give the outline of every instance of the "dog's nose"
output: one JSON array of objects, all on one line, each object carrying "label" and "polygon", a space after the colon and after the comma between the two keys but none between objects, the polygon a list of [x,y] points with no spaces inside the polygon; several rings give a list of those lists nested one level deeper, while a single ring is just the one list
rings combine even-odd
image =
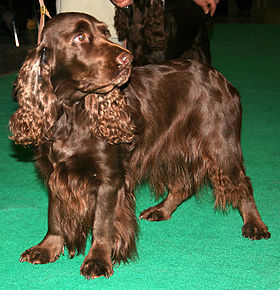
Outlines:
[{"label": "dog's nose", "polygon": [[127,52],[122,52],[116,59],[117,64],[122,65],[130,64],[132,62],[133,58],[132,54],[131,54]]}]

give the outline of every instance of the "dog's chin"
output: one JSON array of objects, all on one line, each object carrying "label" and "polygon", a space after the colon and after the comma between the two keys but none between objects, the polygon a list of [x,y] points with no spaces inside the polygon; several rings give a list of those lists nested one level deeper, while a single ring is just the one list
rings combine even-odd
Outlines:
[{"label": "dog's chin", "polygon": [[129,80],[131,72],[131,67],[128,67],[119,73],[117,77],[110,83],[94,90],[95,93],[105,94],[110,92],[111,91],[116,87],[119,87],[123,85]]},{"label": "dog's chin", "polygon": [[121,86],[126,83],[129,79],[131,75],[132,66],[129,66],[127,67],[119,73],[118,78],[117,76],[117,81],[116,85],[120,87]]}]

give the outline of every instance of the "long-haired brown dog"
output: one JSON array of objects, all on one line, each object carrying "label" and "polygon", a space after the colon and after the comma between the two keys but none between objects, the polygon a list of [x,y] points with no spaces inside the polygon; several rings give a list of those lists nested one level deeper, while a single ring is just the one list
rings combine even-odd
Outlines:
[{"label": "long-haired brown dog", "polygon": [[58,259],[66,245],[71,256],[84,251],[87,235],[92,232],[92,245],[81,267],[81,273],[88,279],[104,275],[109,278],[113,273],[113,264],[130,259],[136,253],[135,238],[138,230],[134,210],[134,189],[140,181],[147,180],[159,196],[168,190],[168,196],[159,204],[142,212],[141,218],[153,221],[168,220],[179,205],[206,184],[211,184],[217,206],[224,208],[231,204],[240,211],[244,221],[242,235],[252,240],[271,237],[267,227],[262,221],[255,203],[250,179],[245,174],[240,143],[241,117],[241,106],[237,90],[214,68],[194,61],[172,61],[159,65],[151,65],[131,69],[132,56],[130,52],[108,40],[108,32],[105,24],[86,14],[68,13],[60,14],[47,23],[39,46],[30,52],[19,73],[14,91],[20,108],[10,118],[11,139],[17,144],[32,145],[35,151],[36,164],[49,189],[48,232],[42,241],[22,254],[20,260],[36,264],[53,262]]}]

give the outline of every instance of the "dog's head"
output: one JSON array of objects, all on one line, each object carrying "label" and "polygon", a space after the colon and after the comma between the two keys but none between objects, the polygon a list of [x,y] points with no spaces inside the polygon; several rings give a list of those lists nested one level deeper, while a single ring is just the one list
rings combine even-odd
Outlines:
[{"label": "dog's head", "polygon": [[42,140],[50,137],[53,124],[57,116],[57,104],[67,102],[69,98],[74,102],[88,93],[106,93],[128,81],[131,71],[131,64],[133,57],[129,51],[108,40],[109,32],[106,25],[93,17],[82,13],[61,13],[47,23],[42,33],[41,43],[29,53],[20,71],[13,91],[19,103],[19,108],[12,116],[10,120],[10,129],[13,134],[11,138],[17,143],[25,145],[30,144],[39,144]]},{"label": "dog's head", "polygon": [[121,85],[127,81],[129,77],[131,68],[132,57],[131,53],[120,46],[107,40],[110,34],[105,24],[88,15],[80,13],[63,13],[58,15],[52,20],[48,22],[43,32],[41,47],[46,49],[46,54],[53,58],[55,65],[52,74],[52,79],[54,83],[62,79],[67,79],[75,83],[75,87],[80,90],[86,92],[108,92],[115,86]]}]

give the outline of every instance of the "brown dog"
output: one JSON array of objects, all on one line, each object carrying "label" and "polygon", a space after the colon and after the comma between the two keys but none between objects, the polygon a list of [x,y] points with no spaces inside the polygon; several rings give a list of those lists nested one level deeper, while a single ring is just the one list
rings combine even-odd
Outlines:
[{"label": "brown dog", "polygon": [[11,116],[10,127],[15,143],[34,146],[37,166],[49,189],[48,231],[43,241],[23,253],[20,260],[32,263],[48,263],[57,260],[66,244],[71,257],[85,250],[86,236],[92,231],[92,245],[81,267],[81,273],[88,279],[104,275],[108,277],[113,274],[113,263],[125,262],[136,254],[135,238],[137,231],[137,224],[134,212],[134,189],[141,180],[148,180],[157,194],[161,195],[168,188],[168,195],[160,204],[142,212],[141,218],[154,221],[169,219],[179,205],[206,184],[211,183],[217,206],[224,208],[231,204],[240,211],[244,221],[242,232],[245,237],[252,239],[270,238],[270,234],[262,221],[255,204],[251,183],[244,170],[240,141],[241,119],[241,107],[238,92],[221,74],[211,67],[194,61],[171,61],[161,65],[149,65],[131,70],[132,55],[126,50],[108,40],[106,26],[89,15],[78,13],[65,13],[57,16],[48,22],[43,32],[41,44],[29,54],[19,73],[15,89],[20,108]]}]

